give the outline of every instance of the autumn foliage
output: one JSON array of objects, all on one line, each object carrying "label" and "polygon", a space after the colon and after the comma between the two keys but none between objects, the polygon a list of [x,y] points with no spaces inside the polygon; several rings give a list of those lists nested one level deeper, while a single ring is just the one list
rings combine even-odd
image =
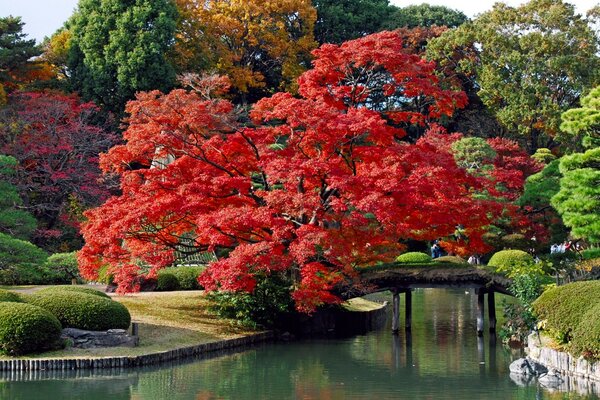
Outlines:
[{"label": "autumn foliage", "polygon": [[[392,259],[399,253],[401,239],[427,240],[452,234],[459,224],[475,252],[485,246],[480,238],[487,225],[504,209],[500,201],[473,196],[498,185],[497,179],[512,181],[510,176],[489,177],[471,173],[457,164],[450,148],[462,135],[448,135],[435,122],[466,104],[464,93],[442,89],[435,75],[434,65],[404,51],[398,32],[384,32],[338,45],[325,45],[314,52],[314,67],[299,78],[299,97],[280,92],[255,104],[247,120],[230,102],[212,96],[227,87],[226,79],[204,79],[202,91],[175,90],[165,95],[158,92],[141,93],[126,107],[129,116],[124,145],[116,146],[100,159],[103,170],[120,174],[122,195],[110,198],[104,205],[85,214],[89,218],[83,229],[86,244],[79,256],[85,278],[94,279],[100,267],[107,264],[121,290],[134,290],[139,273],[151,274],[172,262],[183,237],[194,237],[194,244],[184,246],[183,252],[214,250],[221,255],[200,278],[207,290],[253,291],[256,275],[285,274],[294,282],[293,297],[299,310],[310,313],[321,304],[338,302],[337,288],[356,279],[356,268]],[[406,130],[416,126],[428,129],[428,134],[412,144],[405,140]]]},{"label": "autumn foliage", "polygon": [[3,122],[0,126],[0,153],[14,156],[18,162],[14,182],[24,202],[23,208],[30,212],[38,219],[39,225],[34,240],[37,244],[46,246],[51,241],[62,240],[65,224],[77,223],[74,213],[78,209],[97,205],[108,197],[108,189],[99,182],[101,174],[98,165],[98,154],[110,148],[117,140],[116,135],[97,123],[97,107],[91,103],[82,103],[77,96],[52,93],[31,92],[21,93],[16,92],[11,96],[9,105],[2,109],[0,116]]}]

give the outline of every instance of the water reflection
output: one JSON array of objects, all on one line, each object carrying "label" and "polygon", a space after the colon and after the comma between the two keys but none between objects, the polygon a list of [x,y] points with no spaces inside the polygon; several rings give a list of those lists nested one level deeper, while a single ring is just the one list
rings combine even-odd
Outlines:
[{"label": "water reflection", "polygon": [[468,295],[461,291],[418,290],[413,293],[413,312],[412,331],[392,335],[390,325],[379,332],[337,340],[311,340],[298,343],[282,343],[268,344],[220,357],[139,370],[69,371],[0,376],[0,399],[30,400],[54,398],[59,399],[173,400],[194,399],[391,399],[533,399],[576,398],[598,399],[594,396],[576,397],[577,389],[571,394],[551,392],[534,385],[520,387],[508,376],[508,365],[514,356],[487,335],[479,340],[476,335],[474,305]]}]

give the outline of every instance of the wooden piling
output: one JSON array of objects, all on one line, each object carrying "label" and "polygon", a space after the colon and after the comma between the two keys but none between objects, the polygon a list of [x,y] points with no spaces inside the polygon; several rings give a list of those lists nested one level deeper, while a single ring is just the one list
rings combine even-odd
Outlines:
[{"label": "wooden piling", "polygon": [[485,310],[484,303],[484,290],[480,289],[476,289],[477,301],[477,336],[483,336],[484,324],[484,314]]},{"label": "wooden piling", "polygon": [[495,334],[496,332],[496,321],[495,298],[495,294],[493,290],[488,291],[488,310],[489,328],[489,332]]},{"label": "wooden piling", "polygon": [[409,289],[405,292],[405,330],[407,331],[411,330],[412,320],[412,291],[413,290]]},{"label": "wooden piling", "polygon": [[393,333],[397,333],[399,329],[399,294],[397,290],[393,290],[393,295],[392,303],[393,307],[392,330]]}]

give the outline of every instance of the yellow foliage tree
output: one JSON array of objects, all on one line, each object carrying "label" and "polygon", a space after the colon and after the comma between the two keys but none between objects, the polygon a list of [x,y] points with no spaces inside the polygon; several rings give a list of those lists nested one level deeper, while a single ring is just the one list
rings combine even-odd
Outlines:
[{"label": "yellow foliage tree", "polygon": [[198,72],[202,70],[210,70],[229,76],[234,89],[238,91],[243,99],[252,100],[279,90],[295,90],[295,80],[309,65],[311,52],[316,46],[313,33],[316,20],[316,11],[309,0],[209,0],[205,1],[189,0],[176,0],[180,16],[178,27],[177,42],[173,56],[174,62],[180,72]]}]

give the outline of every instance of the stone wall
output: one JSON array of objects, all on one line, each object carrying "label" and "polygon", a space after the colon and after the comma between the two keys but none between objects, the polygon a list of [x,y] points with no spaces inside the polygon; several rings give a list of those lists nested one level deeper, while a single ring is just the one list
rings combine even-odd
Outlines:
[{"label": "stone wall", "polygon": [[16,359],[0,360],[0,373],[12,371],[57,370],[93,369],[112,368],[127,368],[159,364],[170,361],[200,356],[204,354],[251,345],[262,342],[274,340],[274,333],[269,331],[252,335],[201,344],[172,350],[137,356],[82,358],[40,359]]},{"label": "stone wall", "polygon": [[564,390],[575,391],[586,394],[593,393],[600,394],[600,361],[595,362],[591,362],[581,357],[576,357],[568,353],[555,350],[551,348],[544,346],[537,334],[533,333],[528,338],[528,354],[529,358],[545,366],[549,369],[554,369],[561,373],[564,382],[559,389]]}]

